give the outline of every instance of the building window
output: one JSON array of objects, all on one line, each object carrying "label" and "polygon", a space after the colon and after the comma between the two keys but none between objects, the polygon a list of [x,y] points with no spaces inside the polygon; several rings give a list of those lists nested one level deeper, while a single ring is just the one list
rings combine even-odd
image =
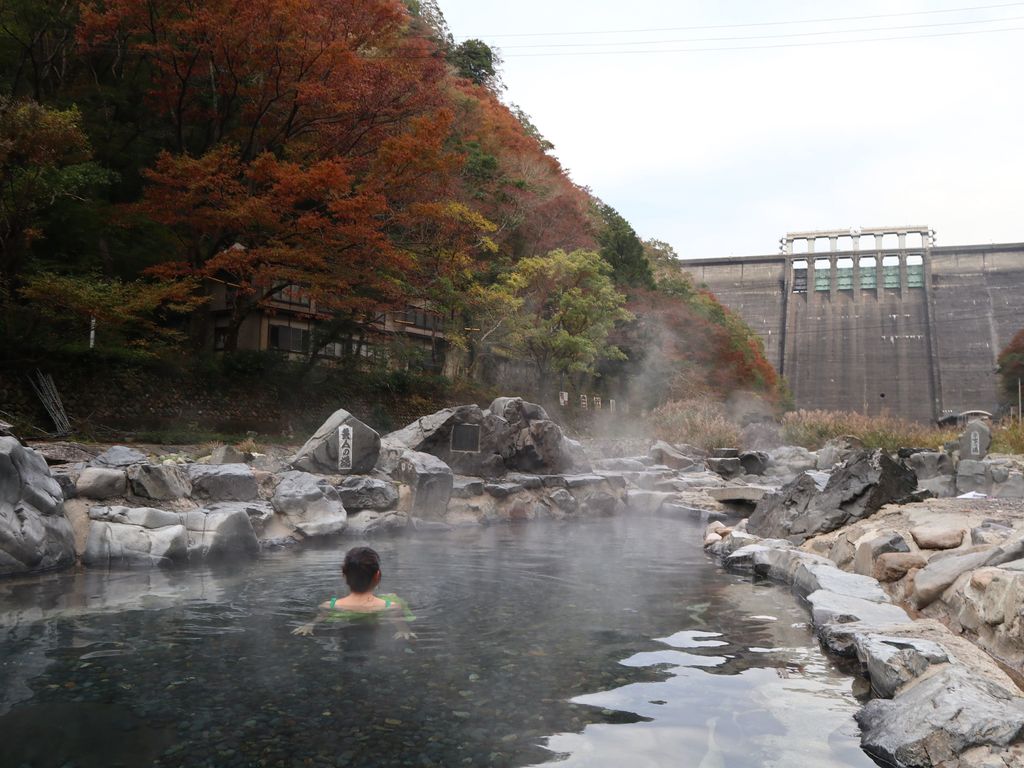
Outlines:
[{"label": "building window", "polygon": [[309,330],[272,324],[269,328],[269,349],[291,352],[307,352],[309,345]]},{"label": "building window", "polygon": [[820,292],[826,292],[831,290],[831,264],[829,260],[825,259],[817,259],[814,264],[815,274],[815,291]]},{"label": "building window", "polygon": [[913,289],[918,288],[923,288],[925,284],[923,257],[920,255],[908,255],[906,263],[907,265],[907,287]]},{"label": "building window", "polygon": [[850,258],[840,258],[837,262],[837,289],[841,291],[852,291],[854,286],[853,271],[853,260]]},{"label": "building window", "polygon": [[883,272],[884,288],[889,289],[900,289],[900,265],[898,256],[887,256],[883,258]]},{"label": "building window", "polygon": [[442,326],[441,316],[432,311],[410,305],[406,309],[404,313],[398,320],[399,323],[419,329],[428,330],[439,331]]},{"label": "building window", "polygon": [[859,262],[860,274],[860,285],[861,289],[875,290],[877,287],[877,260],[874,256],[861,257]]},{"label": "building window", "polygon": [[800,260],[793,263],[793,287],[792,289],[794,293],[806,293],[808,288],[807,283],[807,276],[808,262],[804,260]]}]

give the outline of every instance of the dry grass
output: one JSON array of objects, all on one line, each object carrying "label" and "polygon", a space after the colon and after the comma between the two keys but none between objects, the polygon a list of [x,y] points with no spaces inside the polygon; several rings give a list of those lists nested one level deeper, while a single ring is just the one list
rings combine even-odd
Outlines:
[{"label": "dry grass", "polygon": [[1024,426],[1016,422],[1005,422],[994,429],[991,452],[1024,455]]},{"label": "dry grass", "polygon": [[241,452],[254,454],[259,453],[264,453],[263,448],[253,437],[249,437],[237,443],[236,443],[234,447]]},{"label": "dry grass", "polygon": [[739,447],[741,440],[740,428],[728,418],[722,404],[708,399],[671,400],[648,414],[648,423],[651,431],[656,437],[670,443],[686,443],[705,450],[723,447]]},{"label": "dry grass", "polygon": [[828,440],[845,435],[857,437],[870,449],[881,448],[892,453],[902,447],[926,447],[940,449],[944,443],[958,438],[958,431],[950,429],[941,429],[937,427],[887,416],[868,416],[856,413],[833,411],[801,411],[787,413],[783,419],[783,441],[789,444],[798,445],[814,450],[821,448]]}]

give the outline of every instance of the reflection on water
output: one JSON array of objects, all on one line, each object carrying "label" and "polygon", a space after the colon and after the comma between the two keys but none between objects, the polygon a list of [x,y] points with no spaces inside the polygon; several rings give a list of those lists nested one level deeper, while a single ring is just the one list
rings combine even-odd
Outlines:
[{"label": "reflection on water", "polygon": [[291,629],[311,618],[317,604],[339,592],[342,545],[266,555],[257,563],[185,572],[58,575],[0,585],[0,765],[322,766],[522,766],[564,760],[564,765],[696,766],[872,766],[859,750],[849,683],[821,655],[793,598],[784,589],[747,583],[722,572],[704,558],[695,526],[676,520],[622,517],[581,523],[525,525],[375,541],[383,561],[383,590],[405,596],[416,614],[414,642],[393,639],[393,628],[377,622],[319,627],[312,638],[291,636]]}]

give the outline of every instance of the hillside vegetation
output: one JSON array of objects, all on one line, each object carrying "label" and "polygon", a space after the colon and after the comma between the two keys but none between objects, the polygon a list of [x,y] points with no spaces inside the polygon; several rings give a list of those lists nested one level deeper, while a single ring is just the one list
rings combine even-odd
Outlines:
[{"label": "hillside vegetation", "polygon": [[[681,272],[671,248],[654,240],[644,244],[624,217],[567,176],[549,143],[520,108],[503,103],[499,55],[482,41],[455,43],[435,2],[387,0],[207,0],[10,0],[0,8],[0,356],[0,402],[25,402],[23,373],[37,367],[53,371],[66,391],[84,371],[164,371],[168,383],[221,366],[235,385],[259,389],[266,367],[302,386],[318,384],[310,372],[325,346],[352,336],[376,313],[418,301],[438,311],[452,347],[467,359],[464,376],[487,387],[479,361],[495,354],[533,367],[538,394],[549,399],[556,387],[600,392],[649,409],[670,397],[725,393],[738,385],[780,399],[780,385],[753,332]],[[239,348],[239,328],[283,286],[298,286],[318,307],[317,327],[298,360],[242,365],[229,362]],[[223,353],[213,357],[209,295],[216,285],[227,287]],[[394,348],[385,361],[352,355],[344,370],[417,367]],[[73,417],[86,419],[104,411],[82,401]]]}]

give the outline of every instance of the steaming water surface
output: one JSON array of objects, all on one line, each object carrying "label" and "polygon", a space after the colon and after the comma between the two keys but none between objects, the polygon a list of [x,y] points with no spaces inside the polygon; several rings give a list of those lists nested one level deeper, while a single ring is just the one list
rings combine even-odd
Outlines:
[{"label": "steaming water surface", "polygon": [[416,640],[401,641],[385,621],[318,627],[315,637],[291,636],[291,629],[310,618],[317,603],[342,592],[338,573],[343,546],[276,553],[230,568],[154,573],[59,575],[0,585],[0,766],[96,766],[523,766],[547,763],[576,766],[724,768],[763,766],[871,766],[859,747],[849,678],[833,669],[806,627],[807,616],[787,590],[725,574],[704,557],[696,523],[654,518],[621,517],[574,523],[535,523],[374,541],[384,563],[382,590],[404,596],[414,608]]}]

